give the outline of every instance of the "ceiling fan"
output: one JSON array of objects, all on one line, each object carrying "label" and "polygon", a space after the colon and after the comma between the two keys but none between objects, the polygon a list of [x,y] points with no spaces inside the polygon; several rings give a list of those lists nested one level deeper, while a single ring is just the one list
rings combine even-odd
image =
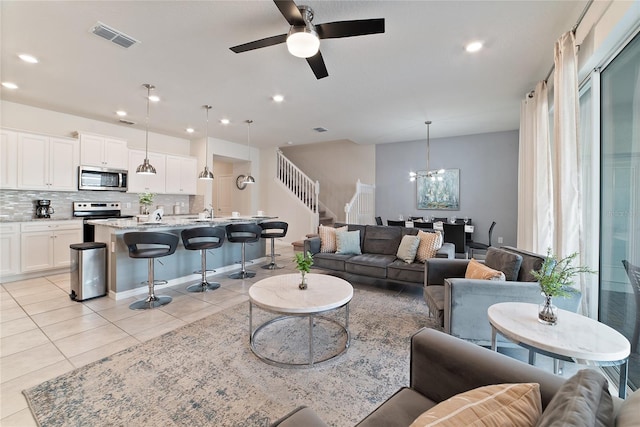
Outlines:
[{"label": "ceiling fan", "polygon": [[239,53],[270,46],[286,42],[290,53],[298,57],[305,58],[318,80],[328,76],[328,73],[323,58],[319,49],[320,39],[339,38],[384,33],[385,29],[385,22],[384,18],[343,21],[339,21],[315,25],[312,23],[313,17],[313,10],[307,6],[297,6],[293,0],[273,0],[284,17],[291,26],[288,33],[270,37],[229,48],[235,53]]}]

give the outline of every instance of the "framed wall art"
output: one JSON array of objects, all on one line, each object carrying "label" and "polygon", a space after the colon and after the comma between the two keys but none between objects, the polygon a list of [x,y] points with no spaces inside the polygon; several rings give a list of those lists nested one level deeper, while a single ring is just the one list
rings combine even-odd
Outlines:
[{"label": "framed wall art", "polygon": [[417,209],[428,210],[460,210],[459,195],[459,177],[460,169],[446,169],[442,172],[438,173],[434,171],[432,175],[428,175],[427,171],[418,171],[416,176],[417,190]]}]

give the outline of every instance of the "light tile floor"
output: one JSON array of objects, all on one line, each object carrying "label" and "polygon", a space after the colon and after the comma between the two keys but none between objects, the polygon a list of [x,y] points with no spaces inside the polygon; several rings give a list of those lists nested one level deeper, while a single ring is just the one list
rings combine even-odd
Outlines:
[{"label": "light tile floor", "polygon": [[243,280],[228,279],[228,273],[210,274],[207,280],[221,283],[220,289],[203,293],[188,293],[185,288],[194,281],[158,290],[157,295],[170,295],[174,300],[168,305],[147,311],[135,311],[128,308],[129,304],[143,296],[118,300],[102,297],[82,302],[70,301],[70,274],[60,274],[15,282],[3,283],[0,287],[0,427],[24,427],[37,426],[21,391],[57,376],[235,305],[248,300],[248,288],[255,282],[270,275],[295,272],[292,245],[278,244],[275,251],[281,255],[275,260],[283,269],[273,271],[260,268],[264,263],[248,264],[248,269],[257,272],[256,277]]}]

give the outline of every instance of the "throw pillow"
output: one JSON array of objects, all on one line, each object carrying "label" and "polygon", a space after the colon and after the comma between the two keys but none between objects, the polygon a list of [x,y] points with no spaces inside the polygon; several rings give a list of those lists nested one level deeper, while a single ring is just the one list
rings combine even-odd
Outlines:
[{"label": "throw pillow", "polygon": [[319,229],[319,233],[321,241],[321,245],[320,252],[325,253],[333,253],[337,251],[336,234],[337,231],[347,231],[348,227],[346,226],[338,228],[328,227],[320,224]]},{"label": "throw pillow", "polygon": [[616,427],[640,427],[640,417],[638,417],[638,409],[640,406],[640,391],[636,390],[636,391],[627,396],[627,397],[621,405],[617,414],[616,421]]},{"label": "throw pillow", "polygon": [[547,406],[539,422],[538,426],[544,427],[549,426],[611,426],[613,418],[613,402],[608,390],[608,383],[605,377],[597,371],[589,369],[583,369],[567,380],[556,393]]},{"label": "throw pillow", "polygon": [[442,245],[442,241],[441,234],[438,232],[435,233],[431,232],[426,232],[419,230],[417,235],[420,241],[418,247],[415,258],[418,262],[425,263],[427,259],[435,257],[437,251]]},{"label": "throw pillow", "polygon": [[522,262],[522,256],[499,248],[489,247],[486,254],[485,261],[485,265],[490,268],[504,272],[507,281],[513,281],[517,280],[518,275]]},{"label": "throw pillow", "polygon": [[339,254],[353,254],[357,255],[361,254],[360,241],[360,233],[359,229],[354,231],[336,231],[337,248],[336,253]]},{"label": "throw pillow", "polygon": [[406,263],[411,263],[414,261],[420,240],[419,236],[405,235],[402,239],[396,255],[396,257],[402,260]]},{"label": "throw pillow", "polygon": [[483,426],[493,425],[510,426],[535,426],[542,411],[541,397],[538,383],[522,383],[520,384],[502,384],[480,387],[454,396],[429,409],[417,418],[409,427],[446,426],[456,427],[472,425]]},{"label": "throw pillow", "polygon": [[499,281],[505,281],[505,276],[502,271],[492,269],[482,264],[473,258],[472,257],[468,264],[466,269],[465,278],[472,279],[494,280]]}]

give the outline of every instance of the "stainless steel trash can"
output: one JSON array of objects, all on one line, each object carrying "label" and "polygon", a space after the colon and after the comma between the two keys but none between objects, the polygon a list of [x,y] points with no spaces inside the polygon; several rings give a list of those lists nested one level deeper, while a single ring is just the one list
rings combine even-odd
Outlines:
[{"label": "stainless steel trash can", "polygon": [[105,295],[107,291],[106,280],[106,244],[98,242],[85,242],[87,243],[70,244],[71,265],[70,292],[69,296],[72,300],[81,301]]}]

